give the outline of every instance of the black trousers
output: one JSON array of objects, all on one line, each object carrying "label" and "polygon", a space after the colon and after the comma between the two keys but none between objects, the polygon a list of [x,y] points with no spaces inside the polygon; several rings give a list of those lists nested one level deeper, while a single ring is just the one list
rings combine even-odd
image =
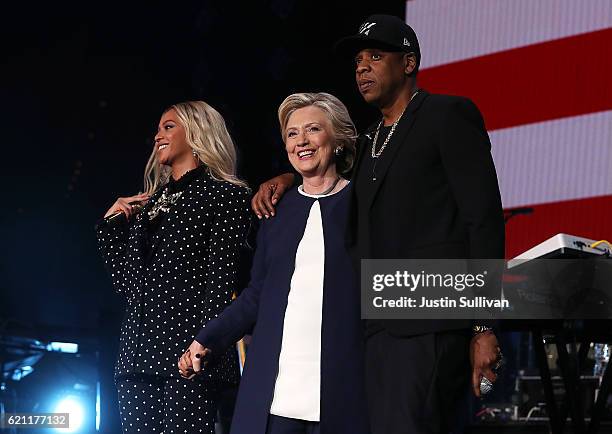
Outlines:
[{"label": "black trousers", "polygon": [[268,417],[268,421],[266,434],[320,434],[320,426],[319,422],[315,422],[296,419],[283,417],[270,414]]},{"label": "black trousers", "polygon": [[471,336],[468,331],[453,331],[407,337],[396,337],[383,330],[369,337],[366,342],[366,383],[369,413],[372,434],[434,434],[456,432],[462,432],[461,413],[467,412],[469,407],[469,384],[471,376],[471,369],[469,359],[469,344]]},{"label": "black trousers", "polygon": [[196,380],[138,375],[120,378],[116,381],[117,385],[123,433],[199,433],[214,434],[215,430],[216,397],[214,393],[208,390],[204,384]]}]

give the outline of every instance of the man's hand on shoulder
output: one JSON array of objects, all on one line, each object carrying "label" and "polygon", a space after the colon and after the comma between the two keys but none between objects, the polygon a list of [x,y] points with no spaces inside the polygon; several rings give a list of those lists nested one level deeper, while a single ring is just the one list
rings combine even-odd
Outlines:
[{"label": "man's hand on shoulder", "polygon": [[292,187],[295,181],[295,175],[292,173],[285,173],[269,180],[261,184],[257,192],[251,200],[251,205],[254,212],[259,219],[264,217],[268,218],[275,215],[275,206],[286,191],[288,189]]}]

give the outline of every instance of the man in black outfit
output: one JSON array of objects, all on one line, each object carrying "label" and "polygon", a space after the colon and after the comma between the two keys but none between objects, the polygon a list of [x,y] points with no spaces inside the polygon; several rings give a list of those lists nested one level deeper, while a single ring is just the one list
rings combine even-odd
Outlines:
[{"label": "man in black outfit", "polygon": [[[347,237],[348,247],[357,265],[362,258],[476,258],[491,259],[504,257],[504,231],[503,214],[496,174],[490,151],[491,146],[481,114],[468,98],[431,94],[417,87],[416,79],[421,55],[417,38],[413,30],[399,18],[385,15],[373,15],[362,24],[357,34],[339,41],[336,47],[338,53],[354,57],[357,86],[365,100],[379,109],[383,117],[358,138],[358,155],[353,176],[352,209]],[[459,320],[368,320],[366,324],[366,383],[372,434],[429,433],[451,432],[455,427],[455,417],[466,397],[471,372],[472,390],[479,397],[482,377],[494,382],[496,378],[491,368],[501,357],[496,337],[489,327]],[[292,175],[285,174],[264,183],[252,201],[253,209],[259,217],[273,215],[273,206],[294,179]]]}]

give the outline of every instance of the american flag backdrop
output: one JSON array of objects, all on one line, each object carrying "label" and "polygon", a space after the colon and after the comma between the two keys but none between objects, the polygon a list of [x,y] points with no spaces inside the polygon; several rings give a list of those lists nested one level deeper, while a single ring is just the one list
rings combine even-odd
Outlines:
[{"label": "american flag backdrop", "polygon": [[471,98],[482,111],[491,139],[493,157],[496,165],[504,209],[533,206],[534,214],[515,216],[506,226],[507,243],[506,256],[513,257],[559,232],[612,241],[612,0],[408,0],[406,4],[406,20],[419,35],[422,57],[419,85],[431,92],[461,95]]}]

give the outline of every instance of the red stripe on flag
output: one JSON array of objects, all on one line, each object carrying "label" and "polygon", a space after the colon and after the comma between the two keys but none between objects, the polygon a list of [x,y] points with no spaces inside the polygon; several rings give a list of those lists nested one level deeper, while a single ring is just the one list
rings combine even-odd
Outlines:
[{"label": "red stripe on flag", "polygon": [[490,130],[612,109],[612,28],[532,45],[426,69],[419,73],[419,86],[432,92],[468,96],[478,105],[484,116],[488,130]]},{"label": "red stripe on flag", "polygon": [[592,198],[537,205],[533,206],[534,212],[528,215],[518,215],[508,221],[506,225],[506,258],[513,258],[534,246],[559,233],[566,233],[596,240],[605,239],[612,242],[612,227],[609,222],[612,214],[612,195]]}]

